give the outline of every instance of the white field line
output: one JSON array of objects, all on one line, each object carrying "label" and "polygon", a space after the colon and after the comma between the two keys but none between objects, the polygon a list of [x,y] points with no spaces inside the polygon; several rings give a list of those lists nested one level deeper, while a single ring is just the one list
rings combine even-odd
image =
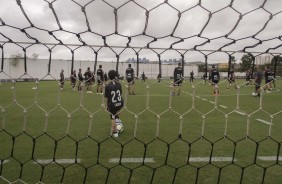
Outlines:
[{"label": "white field line", "polygon": [[[122,158],[121,161],[123,163],[141,163],[143,162],[143,158]],[[121,158],[111,158],[110,160],[109,158],[109,163],[119,163],[120,159]],[[146,158],[145,157],[144,162],[150,163],[155,162],[154,158]]]},{"label": "white field line", "polygon": [[[189,160],[189,162],[208,162],[210,159],[210,157],[190,157]],[[231,157],[212,157],[211,160],[213,162],[227,162],[232,161],[233,158]],[[234,161],[237,161],[235,158]]]},{"label": "white field line", "polygon": [[218,105],[221,107],[227,109],[225,108],[229,108],[223,105]]},{"label": "white field line", "polygon": [[200,99],[201,97],[200,96],[196,96],[196,98]]},{"label": "white field line", "polygon": [[[259,156],[258,159],[265,161],[276,161],[277,160],[277,156]],[[282,161],[282,156],[279,156],[278,159],[280,161]]]},{"label": "white field line", "polygon": [[[8,160],[4,160],[3,164],[8,163],[10,161]],[[3,160],[0,160],[0,164],[2,161]]]},{"label": "white field line", "polygon": [[258,121],[266,124],[271,125],[273,123],[260,119],[255,119]]},{"label": "white field line", "polygon": [[201,100],[208,101],[208,100],[204,98],[200,98],[203,99]]},{"label": "white field line", "polygon": [[215,102],[213,101],[209,101],[210,103],[215,104]]},{"label": "white field line", "polygon": [[235,110],[237,111],[233,111],[241,115],[246,115],[246,114],[242,112]]},{"label": "white field line", "polygon": [[[39,163],[40,164],[56,163],[63,164],[71,164],[75,163],[75,159],[55,159],[55,163],[53,160],[54,159],[40,159],[36,160],[38,162],[32,162],[35,164]],[[81,159],[77,159],[77,163],[80,163],[81,161]]]}]

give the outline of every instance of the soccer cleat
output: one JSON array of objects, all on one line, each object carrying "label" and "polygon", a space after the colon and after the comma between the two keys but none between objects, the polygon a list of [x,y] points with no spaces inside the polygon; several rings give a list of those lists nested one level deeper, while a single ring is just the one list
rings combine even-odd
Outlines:
[{"label": "soccer cleat", "polygon": [[116,133],[113,133],[113,137],[118,137],[118,132],[114,132]]}]

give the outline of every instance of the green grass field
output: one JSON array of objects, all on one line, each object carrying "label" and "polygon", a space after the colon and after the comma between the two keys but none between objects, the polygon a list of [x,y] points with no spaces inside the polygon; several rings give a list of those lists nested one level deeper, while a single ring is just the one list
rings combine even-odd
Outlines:
[{"label": "green grass field", "polygon": [[124,126],[124,130],[118,138],[109,137],[111,123],[109,115],[102,107],[104,96],[96,94],[96,85],[93,89],[93,94],[82,93],[71,90],[70,83],[66,82],[64,91],[59,91],[57,81],[40,81],[38,89],[33,91],[34,82],[17,82],[12,90],[13,83],[1,83],[0,88],[0,119],[1,123],[0,136],[0,183],[36,183],[40,182],[45,183],[132,183],[136,184],[157,183],[232,183],[282,183],[282,152],[281,148],[282,138],[282,94],[280,90],[282,86],[282,81],[276,80],[276,89],[271,93],[263,93],[262,98],[251,96],[255,86],[245,87],[242,80],[237,80],[236,84],[242,84],[238,92],[233,88],[226,90],[226,81],[221,80],[220,89],[220,96],[214,98],[210,84],[203,84],[201,80],[196,80],[194,87],[185,80],[180,96],[170,96],[170,81],[165,80],[160,83],[150,80],[145,83],[136,82],[136,96],[128,96],[123,82],[123,95],[126,105],[120,116]]}]

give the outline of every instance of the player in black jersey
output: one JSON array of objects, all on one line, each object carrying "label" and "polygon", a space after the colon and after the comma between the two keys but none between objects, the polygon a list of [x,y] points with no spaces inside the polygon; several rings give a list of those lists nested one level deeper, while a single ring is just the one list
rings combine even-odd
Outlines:
[{"label": "player in black jersey", "polygon": [[135,91],[134,93],[135,89],[134,76],[134,70],[135,69],[131,68],[131,64],[128,64],[128,68],[126,70],[126,77],[128,84],[128,91],[129,95],[135,95]]},{"label": "player in black jersey", "polygon": [[102,69],[102,65],[99,65],[99,69],[97,71],[97,94],[103,94],[103,90],[104,78],[104,73]]},{"label": "player in black jersey", "polygon": [[256,66],[257,71],[256,72],[254,81],[255,83],[255,92],[251,94],[254,96],[258,96],[258,97],[260,96],[261,88],[261,84],[263,77],[263,73],[260,67],[258,66]]},{"label": "player in black jersey", "polygon": [[77,75],[76,74],[76,70],[73,70],[73,71],[70,77],[72,90],[74,90],[75,92],[76,88],[75,90],[76,85]]},{"label": "player in black jersey", "polygon": [[89,66],[84,74],[85,78],[85,82],[87,91],[87,93],[92,93],[92,89],[91,91],[93,76],[91,70],[90,72],[90,68]]},{"label": "player in black jersey", "polygon": [[229,71],[227,77],[228,82],[227,86],[227,90],[229,90],[229,87],[232,85],[234,85],[235,89],[237,89],[237,87],[235,83],[235,74],[234,67],[232,66]]},{"label": "player in black jersey", "polygon": [[118,132],[116,129],[116,119],[119,119],[119,115],[118,117],[119,112],[123,106],[122,91],[122,87],[120,83],[116,80],[117,75],[116,71],[112,70],[110,70],[108,74],[108,76],[111,81],[107,84],[105,88],[105,92],[104,96],[105,98],[105,102],[107,106],[106,108],[110,114],[111,122],[111,129],[112,134],[114,137],[118,137]]},{"label": "player in black jersey", "polygon": [[60,86],[61,92],[64,88],[64,79],[65,81],[64,74],[64,70],[61,70],[60,77]]},{"label": "player in black jersey", "polygon": [[209,80],[209,81],[213,87],[213,95],[215,96],[219,95],[219,88],[218,84],[220,79],[220,75],[218,69],[217,70],[213,64],[212,66],[212,70],[210,71]]},{"label": "player in black jersey", "polygon": [[183,79],[183,70],[181,66],[181,63],[178,63],[178,66],[174,69],[174,73],[173,77],[174,75],[173,91],[172,96],[174,96],[177,89],[178,91],[178,95],[180,95],[181,88]]},{"label": "player in black jersey", "polygon": [[194,74],[193,69],[190,73],[190,77],[189,81],[190,79],[190,83],[193,83],[194,78]]},{"label": "player in black jersey", "polygon": [[249,69],[247,70],[245,76],[246,74],[245,78],[246,76],[245,80],[246,78],[246,85],[244,86],[252,85],[252,74],[250,70]]},{"label": "player in black jersey", "polygon": [[269,67],[270,66],[266,66],[264,71],[265,81],[266,87],[265,89],[267,93],[270,93],[272,89],[272,84],[274,80],[274,76],[273,73]]},{"label": "player in black jersey", "polygon": [[77,87],[78,91],[80,91],[82,90],[83,76],[81,70],[82,69],[79,69],[78,76],[78,87],[77,85],[78,89]]},{"label": "player in black jersey", "polygon": [[143,84],[144,82],[145,84],[146,77],[144,71],[141,76]]},{"label": "player in black jersey", "polygon": [[104,82],[107,82],[108,78],[107,72],[104,72]]}]

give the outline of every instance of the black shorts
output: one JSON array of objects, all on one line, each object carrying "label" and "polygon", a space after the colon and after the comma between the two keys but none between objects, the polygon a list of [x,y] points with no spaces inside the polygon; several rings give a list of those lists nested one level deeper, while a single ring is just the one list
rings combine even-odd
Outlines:
[{"label": "black shorts", "polygon": [[64,85],[64,80],[60,80],[60,84],[63,85]]},{"label": "black shorts", "polygon": [[123,106],[123,102],[118,102],[121,104],[111,104],[113,103],[109,104],[108,105],[108,109],[107,109],[110,113],[110,118],[113,119],[117,118],[118,116],[118,111],[120,111]]},{"label": "black shorts", "polygon": [[270,83],[274,80],[271,79],[269,80],[265,80],[266,85],[268,83]]},{"label": "black shorts", "polygon": [[235,79],[233,78],[229,78],[228,81],[229,79],[229,83],[235,83]]},{"label": "black shorts", "polygon": [[217,80],[213,80],[212,83],[212,85],[217,85],[219,81]]},{"label": "black shorts", "polygon": [[87,85],[91,85],[91,79],[85,79],[85,84]]},{"label": "black shorts", "polygon": [[256,82],[255,85],[255,90],[261,89],[260,88],[261,82]]},{"label": "black shorts", "polygon": [[97,84],[99,85],[105,83],[103,81],[99,80],[97,80]]},{"label": "black shorts", "polygon": [[132,79],[127,79],[127,82],[131,84],[134,84],[134,80]]},{"label": "black shorts", "polygon": [[172,85],[177,86],[182,86],[182,79],[174,79],[174,84]]}]

